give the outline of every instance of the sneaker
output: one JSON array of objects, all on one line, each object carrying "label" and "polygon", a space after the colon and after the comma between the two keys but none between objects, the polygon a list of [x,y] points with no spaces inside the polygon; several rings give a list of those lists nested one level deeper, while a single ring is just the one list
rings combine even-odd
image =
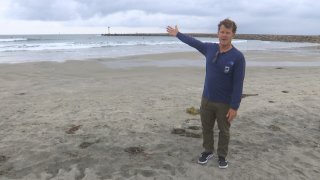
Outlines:
[{"label": "sneaker", "polygon": [[223,157],[219,156],[219,161],[218,159],[219,167],[219,168],[224,169],[228,167],[228,161]]},{"label": "sneaker", "polygon": [[200,158],[198,159],[198,163],[201,164],[206,164],[210,158],[211,159],[213,157],[213,153],[211,152],[203,152],[200,154]]}]

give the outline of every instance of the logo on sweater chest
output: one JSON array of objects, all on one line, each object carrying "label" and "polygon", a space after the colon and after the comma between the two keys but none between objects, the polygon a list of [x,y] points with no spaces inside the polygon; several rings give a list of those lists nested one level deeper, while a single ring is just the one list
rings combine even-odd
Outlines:
[{"label": "logo on sweater chest", "polygon": [[231,70],[232,66],[233,68],[234,62],[232,61],[228,62],[224,67],[224,73],[228,74]]},{"label": "logo on sweater chest", "polygon": [[224,73],[229,73],[230,69],[230,67],[229,66],[225,66],[224,69]]}]

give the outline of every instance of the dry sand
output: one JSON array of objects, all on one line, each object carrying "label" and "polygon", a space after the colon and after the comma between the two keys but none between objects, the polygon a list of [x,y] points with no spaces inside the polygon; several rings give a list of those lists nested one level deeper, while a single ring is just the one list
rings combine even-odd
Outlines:
[{"label": "dry sand", "polygon": [[[216,159],[212,159],[204,166],[197,164],[197,158],[202,149],[202,139],[172,134],[172,128],[200,127],[200,115],[191,115],[186,113],[186,107],[199,107],[205,71],[204,66],[160,67],[145,62],[186,58],[198,64],[200,55],[193,53],[174,53],[172,54],[152,55],[90,61],[69,61],[65,63],[31,63],[8,65],[0,65],[0,179],[80,179],[84,180],[105,179],[157,179],[161,180],[172,179],[208,180],[215,179],[317,179],[320,175],[320,118],[319,114],[320,104],[320,67],[247,67],[244,93],[258,95],[245,97],[238,112],[239,116],[232,122],[231,132],[230,150],[228,157],[230,167],[224,171],[218,168]],[[274,53],[246,52],[247,61],[260,59],[267,60],[276,58],[288,60],[297,56],[290,54],[275,56]],[[110,68],[108,62],[115,62],[120,60],[143,62],[147,63],[143,67],[119,68]],[[308,55],[309,59],[319,59],[318,56]],[[217,128],[215,134],[217,138]]]}]

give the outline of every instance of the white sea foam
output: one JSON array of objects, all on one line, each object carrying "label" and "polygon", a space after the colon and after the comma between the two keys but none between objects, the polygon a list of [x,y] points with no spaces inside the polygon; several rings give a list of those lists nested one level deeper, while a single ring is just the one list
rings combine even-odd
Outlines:
[{"label": "white sea foam", "polygon": [[29,39],[25,38],[4,38],[2,39],[1,37],[0,42],[9,42],[22,41],[26,41]]},{"label": "white sea foam", "polygon": [[[148,46],[165,45],[169,45],[181,44],[183,43],[174,41],[168,42],[149,42],[143,41],[145,42],[135,41],[130,41],[126,42],[95,42],[87,43],[65,42],[57,42],[41,43],[43,42],[35,43],[26,43],[4,44],[0,44],[0,52],[4,52],[23,51],[33,51],[52,50],[62,50],[79,49],[100,48],[114,47],[129,46]],[[1,41],[4,42],[13,42],[11,41]]]},{"label": "white sea foam", "polygon": [[[80,60],[94,58],[106,58],[132,55],[164,53],[171,52],[194,51],[194,49],[183,43],[176,38],[163,36],[108,36],[110,37],[95,35],[27,35],[21,36],[0,36],[0,63],[47,61],[63,61],[73,59]],[[317,45],[319,44],[306,43],[269,42],[265,41],[251,40],[233,39],[233,45],[242,51],[253,50],[275,50],[288,49],[298,47],[304,47]],[[196,38],[204,42],[218,42],[218,38]]]}]

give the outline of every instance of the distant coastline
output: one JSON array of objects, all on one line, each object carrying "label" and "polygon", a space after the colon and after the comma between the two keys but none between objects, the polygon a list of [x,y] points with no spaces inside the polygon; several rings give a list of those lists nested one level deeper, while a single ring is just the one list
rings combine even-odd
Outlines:
[{"label": "distant coastline", "polygon": [[[236,34],[236,39],[256,40],[269,41],[274,41],[293,42],[303,42],[320,43],[320,35],[278,35],[258,34]],[[166,33],[133,33],[131,34],[100,34],[103,36],[170,36]],[[216,38],[218,34],[200,33],[185,33],[187,34],[194,37],[211,37]]]}]

